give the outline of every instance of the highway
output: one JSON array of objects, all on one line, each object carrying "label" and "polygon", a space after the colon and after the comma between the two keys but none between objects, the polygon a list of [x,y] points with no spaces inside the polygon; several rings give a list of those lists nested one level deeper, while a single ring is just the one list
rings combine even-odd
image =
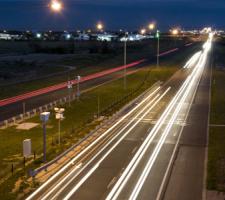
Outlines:
[{"label": "highway", "polygon": [[96,200],[105,199],[109,200],[116,199],[127,199],[131,200],[136,199],[161,199],[164,189],[169,170],[180,142],[181,137],[191,109],[209,58],[213,36],[211,33],[208,40],[203,46],[202,50],[198,52],[193,52],[193,56],[182,69],[175,74],[164,84],[151,89],[143,98],[131,106],[123,114],[111,127],[98,136],[88,147],[84,149],[68,163],[50,178],[28,197],[27,200],[36,199],[46,200],[55,199],[63,199]]},{"label": "highway", "polygon": [[[25,101],[25,111],[29,111],[35,108],[42,106],[59,99],[68,96],[67,82],[66,82],[37,90],[9,98],[0,100],[0,121],[2,121],[23,113],[23,104]],[[111,69],[107,70],[85,76],[80,81],[80,88],[81,92],[84,92],[113,80],[117,79],[122,76],[121,72],[125,66],[121,66]],[[131,73],[134,72],[141,67],[144,67],[155,62],[155,57],[153,56],[148,59],[149,60],[144,59],[131,63],[126,66],[127,69],[127,73]],[[179,52],[186,48],[189,48],[190,45],[182,47],[173,49],[163,52],[161,52],[159,56],[165,58],[174,54],[179,54]],[[72,80],[73,85],[77,84],[77,80]],[[73,94],[76,92],[74,88],[71,94]]]}]

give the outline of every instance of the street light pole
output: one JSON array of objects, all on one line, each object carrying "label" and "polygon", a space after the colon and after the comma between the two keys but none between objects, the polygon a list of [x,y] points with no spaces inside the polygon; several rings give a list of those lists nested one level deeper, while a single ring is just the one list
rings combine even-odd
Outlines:
[{"label": "street light pole", "polygon": [[159,56],[160,42],[160,36],[159,31],[158,29],[156,34],[157,40],[157,67],[159,67]]},{"label": "street light pole", "polygon": [[43,162],[46,162],[46,123],[47,122],[43,121]]},{"label": "street light pole", "polygon": [[127,70],[127,34],[125,31],[124,49],[124,90],[128,89],[127,88],[127,74],[126,76]]},{"label": "street light pole", "polygon": [[159,38],[158,36],[157,49],[157,67],[159,67]]}]

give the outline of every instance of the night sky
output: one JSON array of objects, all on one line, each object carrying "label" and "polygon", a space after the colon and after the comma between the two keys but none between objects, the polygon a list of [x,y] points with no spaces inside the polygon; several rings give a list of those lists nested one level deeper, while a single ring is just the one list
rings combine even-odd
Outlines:
[{"label": "night sky", "polygon": [[138,29],[146,25],[152,21],[156,21],[160,30],[165,30],[172,26],[179,26],[186,29],[201,28],[205,26],[212,26],[216,28],[225,28],[225,0],[63,0],[65,8],[61,14],[54,14],[49,11],[47,5],[50,2],[47,0],[0,0],[0,29],[18,29],[23,30],[27,29],[36,30],[68,30],[94,28],[97,21],[101,21],[106,25],[106,29],[114,29],[125,28],[128,30]]}]

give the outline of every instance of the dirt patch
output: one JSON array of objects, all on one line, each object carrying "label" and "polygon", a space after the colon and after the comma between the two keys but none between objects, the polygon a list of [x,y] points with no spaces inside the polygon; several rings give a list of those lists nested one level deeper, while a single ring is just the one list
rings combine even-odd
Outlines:
[{"label": "dirt patch", "polygon": [[40,124],[36,123],[21,123],[23,124],[19,124],[16,128],[16,129],[21,130],[29,130],[38,126]]}]

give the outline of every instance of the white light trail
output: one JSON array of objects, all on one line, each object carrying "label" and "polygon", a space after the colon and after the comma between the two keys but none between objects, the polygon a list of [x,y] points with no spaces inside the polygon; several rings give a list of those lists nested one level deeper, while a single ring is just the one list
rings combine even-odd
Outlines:
[{"label": "white light trail", "polygon": [[[107,197],[106,200],[117,199],[120,193],[126,184],[137,166],[143,157],[147,150],[148,146],[153,140],[155,136],[161,127],[165,122],[166,119],[169,114],[169,113],[173,107],[172,107],[176,102],[176,101],[181,93],[182,92],[178,92],[174,98],[164,112],[151,131],[146,139],[133,158],[126,169],[125,170],[120,178],[115,185],[112,190]],[[188,81],[185,81],[180,90],[184,90],[188,83]],[[190,80],[191,77],[189,76],[187,80]]]},{"label": "white light trail", "polygon": [[197,62],[200,57],[202,52],[200,51],[196,53],[187,61],[187,62],[183,68],[190,68]]},{"label": "white light trail", "polygon": [[[154,104],[146,111],[147,110],[145,110],[147,106],[145,107],[144,112],[144,113],[136,122],[127,132],[123,133],[123,135],[107,152],[98,162],[93,168],[92,166],[91,173],[88,172],[78,183],[67,195],[64,199],[65,200],[67,200],[71,198],[71,197],[79,188],[92,174],[97,168],[104,160],[117,146],[136,126],[148,113],[149,115],[149,113],[168,92],[171,88],[168,88],[154,103],[153,102],[149,102],[152,104],[152,103]],[[91,163],[94,158],[95,160],[95,157],[85,165],[87,166]],[[137,117],[133,118],[135,120],[136,118]],[[94,171],[93,169],[94,167]]]},{"label": "white light trail", "polygon": [[192,89],[193,85],[196,81],[202,71],[203,70],[198,70],[192,80],[187,89],[182,97],[181,101],[179,102],[177,107],[165,129],[154,151],[148,161],[148,162],[143,171],[130,197],[129,200],[133,200],[137,199],[138,195],[140,192],[144,184],[157,157],[166,139],[166,138],[170,132],[171,129],[182,107],[184,102],[185,102],[188,95],[190,95],[190,90]]},{"label": "white light trail", "polygon": [[208,44],[205,46],[208,46],[204,51],[202,54],[198,52],[199,61],[189,77],[186,80],[180,89],[167,108],[163,114],[157,122],[155,126],[150,133],[131,161],[128,166],[125,170],[122,175],[113,188],[109,194],[106,199],[109,200],[113,199],[117,199],[119,195],[129,179],[142,158],[146,152],[154,137],[157,133],[160,128],[165,122],[165,120],[173,108],[175,108],[177,102],[179,98],[183,97],[181,103],[176,109],[176,110],[166,129],[153,153],[146,170],[143,173],[137,184],[130,197],[130,199],[136,199],[136,198],[140,191],[146,178],[146,176],[151,168],[160,150],[165,138],[168,134],[172,126],[177,114],[178,113],[183,102],[189,93],[189,92],[197,77],[199,77],[199,74],[202,70],[202,68],[205,64],[207,58],[207,54],[209,50],[210,49]]},{"label": "white light trail", "polygon": [[[145,180],[146,180],[155,161],[172,127],[183,105],[183,104],[187,99],[188,95],[193,95],[191,88],[192,89],[194,90],[198,87],[203,70],[203,68],[206,64],[207,54],[211,47],[211,42],[208,43],[208,41],[205,43],[207,44],[204,52],[202,58],[197,66],[196,65],[196,70],[193,71],[193,76],[191,81],[184,93],[181,100],[179,102],[178,106],[172,116],[158,143],[153,153],[149,159],[147,164],[144,169],[135,187],[130,196],[129,200],[136,200],[144,184]],[[193,88],[194,83],[195,84],[195,88]]]},{"label": "white light trail", "polygon": [[122,118],[106,131],[99,137],[94,141],[86,148],[75,157],[67,164],[56,173],[49,179],[44,183],[34,192],[27,198],[27,200],[31,200],[33,198],[42,190],[46,187],[53,181],[58,177],[70,167],[71,167],[71,164],[78,160],[81,156],[82,156],[97,143],[111,131],[123,121],[130,115],[134,112],[140,107],[153,96],[159,91],[161,87],[158,87],[145,98],[135,107],[125,115]]},{"label": "white light trail", "polygon": [[[103,152],[107,146],[107,144],[105,147],[100,150],[86,165],[75,175],[77,176],[73,176],[70,180],[66,182],[66,179],[76,171],[76,169],[73,170],[56,185],[52,189],[49,193],[45,194],[44,198],[43,196],[42,199],[43,200],[47,200],[50,195],[58,188],[60,187],[59,191],[58,189],[57,191],[51,199],[53,199],[61,193],[76,177],[95,159],[99,154]],[[153,103],[155,102],[155,100],[160,96],[159,94],[149,102],[136,116],[137,117],[139,117],[145,110],[145,109]],[[121,133],[132,123],[134,122],[135,118],[133,118],[127,125],[120,130],[118,134],[111,139],[108,143],[109,144]],[[94,169],[95,170],[91,169],[92,173],[88,173],[88,177],[96,170],[99,165],[95,165]],[[82,184],[80,186],[80,181],[79,184],[75,187],[79,186],[78,189]],[[64,183],[65,182],[67,183]]]}]

